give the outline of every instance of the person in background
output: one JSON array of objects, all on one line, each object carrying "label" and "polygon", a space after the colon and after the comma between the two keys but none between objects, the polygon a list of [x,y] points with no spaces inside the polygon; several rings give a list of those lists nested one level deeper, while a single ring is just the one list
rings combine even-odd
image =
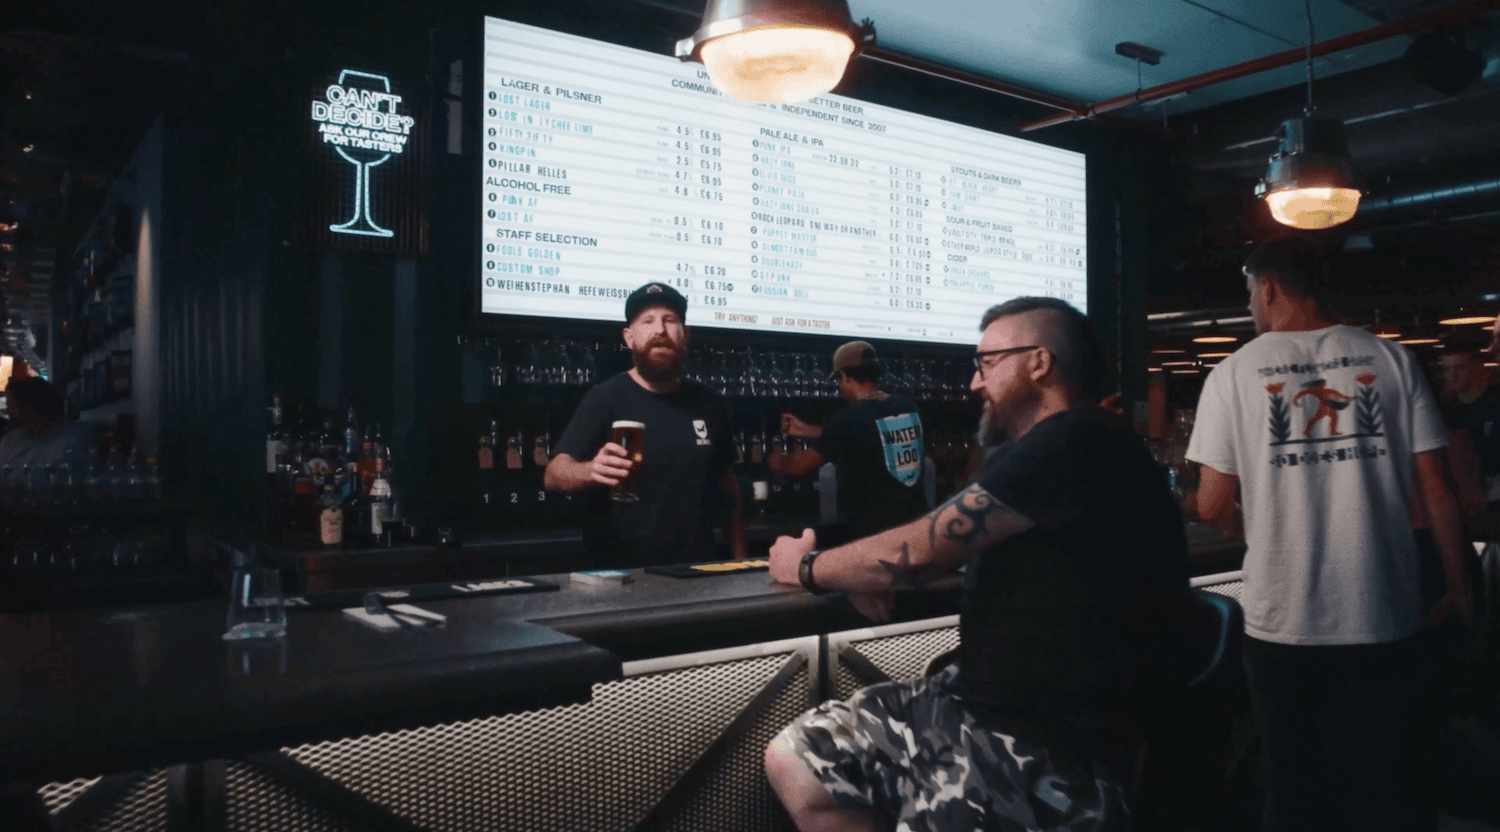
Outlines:
[{"label": "person in background", "polygon": [[[1236,489],[1242,489],[1246,542],[1241,599],[1245,620],[1244,662],[1268,771],[1265,832],[1341,828],[1403,832],[1431,827],[1437,818],[1411,784],[1410,755],[1428,729],[1420,706],[1431,667],[1418,635],[1423,625],[1416,546],[1406,510],[1414,492],[1423,495],[1447,588],[1431,616],[1471,618],[1473,608],[1455,498],[1448,485],[1446,429],[1412,353],[1362,330],[1335,324],[1325,308],[1326,266],[1320,243],[1304,236],[1264,242],[1243,265],[1257,337],[1212,369],[1201,394],[1186,458],[1201,464],[1197,509],[1204,520],[1220,521],[1233,511]],[[1313,383],[1347,397],[1337,437],[1322,411],[1331,397],[1305,397],[1299,408],[1291,401]]]},{"label": "person in background", "polygon": [[[1467,522],[1483,515],[1486,503],[1486,486],[1478,453],[1468,430],[1456,427],[1450,421],[1446,427],[1448,441],[1447,460],[1450,477],[1449,484],[1457,500],[1461,517]],[[1411,497],[1409,512],[1419,555],[1419,573],[1424,612],[1429,610],[1444,596],[1446,584],[1442,564],[1442,557],[1433,534],[1432,521],[1426,507],[1426,495],[1421,493],[1419,481]],[[1438,362],[1425,362],[1422,367],[1429,389],[1443,390],[1445,373]],[[1479,568],[1477,560],[1466,559],[1472,584]],[[1479,612],[1479,600],[1476,596],[1476,616]]]},{"label": "person in background", "polygon": [[86,462],[91,449],[91,429],[65,416],[65,400],[50,383],[38,377],[32,376],[24,378],[12,378],[6,388],[10,425],[0,442],[0,466],[10,466],[13,471],[24,465],[45,466],[64,462],[70,449],[79,465]]},{"label": "person in background", "polygon": [[[590,492],[585,540],[599,567],[625,567],[715,560],[713,524],[721,506],[729,507],[725,532],[732,558],[746,557],[741,497],[731,466],[738,456],[732,443],[730,415],[724,399],[707,386],[682,378],[690,334],[685,326],[686,298],[665,283],[648,283],[631,294],[625,304],[624,344],[632,351],[635,367],[589,389],[562,435],[544,472],[544,488],[556,492]],[[628,475],[633,464],[622,447],[609,441],[614,421],[637,421],[645,425],[639,501],[610,502],[606,491]]]},{"label": "person in background", "polygon": [[1100,363],[1093,329],[1082,313],[1058,299],[1018,297],[984,313],[970,388],[983,400],[979,444],[999,447],[969,486],[930,514],[870,537],[821,552],[813,530],[778,540],[770,552],[773,581],[847,592],[852,603],[872,619],[888,617],[896,589],[915,589],[966,564],[957,660],[926,679],[866,687],[846,701],[827,701],[798,718],[768,745],[764,761],[770,783],[800,829],[1027,830],[1098,830],[1119,828],[1125,817],[1118,743],[1105,739],[1122,714],[1140,715],[1139,703],[1160,701],[1150,688],[1165,677],[1151,656],[1172,655],[1177,634],[1165,611],[1188,601],[1187,546],[1181,516],[1161,470],[1140,438],[1095,403]]},{"label": "person in background", "polygon": [[810,425],[788,412],[782,415],[782,431],[793,436],[811,438],[811,447],[787,456],[776,452],[767,459],[768,468],[795,477],[805,476],[829,461],[836,465],[839,515],[846,528],[843,540],[866,537],[925,514],[929,508],[925,496],[925,439],[922,422],[915,403],[905,396],[888,394],[878,388],[883,369],[872,346],[861,340],[842,344],[833,355],[831,376],[837,380],[839,393],[850,405],[829,418],[823,427]]},{"label": "person in background", "polygon": [[1484,358],[1478,344],[1458,343],[1452,344],[1439,360],[1443,377],[1443,394],[1448,425],[1467,432],[1479,457],[1489,499],[1493,500],[1500,496],[1497,479],[1500,474],[1500,387],[1491,384],[1488,368],[1484,367]]}]

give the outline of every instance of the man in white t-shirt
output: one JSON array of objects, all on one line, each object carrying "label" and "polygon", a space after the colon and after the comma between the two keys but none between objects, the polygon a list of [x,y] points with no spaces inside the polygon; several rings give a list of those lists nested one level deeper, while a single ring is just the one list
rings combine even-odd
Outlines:
[{"label": "man in white t-shirt", "polygon": [[1416,637],[1422,626],[1416,550],[1406,508],[1415,488],[1431,514],[1448,590],[1437,609],[1470,617],[1473,602],[1463,565],[1457,505],[1447,485],[1445,427],[1415,359],[1405,348],[1351,327],[1333,324],[1321,303],[1325,266],[1319,244],[1298,236],[1262,244],[1243,267],[1258,336],[1216,367],[1204,383],[1187,457],[1202,465],[1197,510],[1206,521],[1219,522],[1232,513],[1237,487],[1242,493],[1247,549],[1241,598],[1246,624],[1245,664],[1269,770],[1264,830],[1351,828],[1407,831],[1431,825],[1402,769],[1407,740],[1415,736],[1425,668]]}]

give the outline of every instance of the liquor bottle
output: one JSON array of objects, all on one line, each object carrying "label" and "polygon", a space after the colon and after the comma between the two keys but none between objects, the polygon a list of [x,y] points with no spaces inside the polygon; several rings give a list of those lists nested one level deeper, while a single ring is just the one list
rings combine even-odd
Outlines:
[{"label": "liquor bottle", "polygon": [[334,431],[333,418],[329,417],[324,420],[321,432],[313,443],[314,447],[307,463],[314,481],[316,490],[320,493],[323,485],[331,476],[339,461],[339,443]]},{"label": "liquor bottle", "polygon": [[343,516],[342,533],[346,546],[359,546],[364,544],[364,537],[361,533],[367,523],[367,502],[359,477],[353,473],[353,469],[345,469],[351,471],[350,486],[342,499],[342,510]]},{"label": "liquor bottle", "polygon": [[360,491],[367,495],[374,480],[376,457],[374,447],[373,427],[367,429],[360,447],[359,457],[355,467],[357,476],[360,481]]},{"label": "liquor bottle", "polygon": [[352,406],[348,410],[346,418],[346,426],[344,432],[343,460],[346,465],[353,466],[359,459],[359,438],[356,414]]},{"label": "liquor bottle", "polygon": [[384,460],[376,456],[375,478],[372,483],[369,495],[368,526],[366,530],[372,546],[389,546],[390,539],[388,525],[390,517],[392,490],[388,481],[385,477]]},{"label": "liquor bottle", "polygon": [[372,442],[375,455],[378,457],[384,454],[387,445],[383,439],[379,423],[373,424],[373,438]]},{"label": "liquor bottle", "polygon": [[331,481],[325,483],[322,490],[318,525],[320,542],[327,547],[342,547],[344,535],[344,510],[337,490]]},{"label": "liquor bottle", "polygon": [[266,441],[266,467],[268,475],[275,476],[278,472],[277,466],[281,456],[285,434],[283,426],[283,415],[282,402],[280,394],[273,395]]}]

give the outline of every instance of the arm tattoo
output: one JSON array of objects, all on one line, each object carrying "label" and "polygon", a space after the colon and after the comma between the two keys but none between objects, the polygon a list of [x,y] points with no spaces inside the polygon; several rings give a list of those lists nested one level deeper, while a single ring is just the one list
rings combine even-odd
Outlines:
[{"label": "arm tattoo", "polygon": [[901,557],[898,562],[883,560],[877,560],[890,574],[891,581],[890,586],[891,590],[902,589],[919,589],[923,585],[923,580],[918,568],[911,564],[909,544],[903,542],[900,547]]},{"label": "arm tattoo", "polygon": [[952,498],[945,506],[932,513],[929,534],[930,545],[936,548],[938,529],[945,508],[953,507],[955,514],[942,521],[944,539],[972,546],[986,531],[986,518],[1000,504],[980,485],[974,485]]},{"label": "arm tattoo", "polygon": [[[971,555],[1012,535],[1034,526],[1030,520],[1002,503],[981,486],[976,484],[959,493],[939,508],[929,514],[928,555],[919,554],[918,563],[912,563],[910,543],[904,542],[900,545],[900,560],[876,560],[890,575],[890,589],[920,589],[929,578],[956,566],[957,547]],[[940,552],[946,553],[934,560],[934,555]]]}]

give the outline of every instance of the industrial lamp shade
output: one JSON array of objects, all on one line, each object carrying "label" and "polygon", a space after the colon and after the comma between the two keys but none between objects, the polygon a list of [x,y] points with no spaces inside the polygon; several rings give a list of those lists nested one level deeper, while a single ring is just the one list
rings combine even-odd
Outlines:
[{"label": "industrial lamp shade", "polygon": [[708,0],[701,26],[692,36],[677,42],[676,53],[680,59],[702,61],[714,85],[728,96],[751,103],[777,103],[804,100],[831,90],[842,77],[855,47],[857,33],[846,0]]},{"label": "industrial lamp shade", "polygon": [[1255,194],[1265,200],[1275,220],[1285,225],[1308,230],[1324,229],[1346,222],[1356,214],[1362,189],[1349,157],[1341,123],[1338,119],[1307,116],[1283,122],[1277,130],[1278,152],[1270,160],[1266,176],[1256,185]]}]

